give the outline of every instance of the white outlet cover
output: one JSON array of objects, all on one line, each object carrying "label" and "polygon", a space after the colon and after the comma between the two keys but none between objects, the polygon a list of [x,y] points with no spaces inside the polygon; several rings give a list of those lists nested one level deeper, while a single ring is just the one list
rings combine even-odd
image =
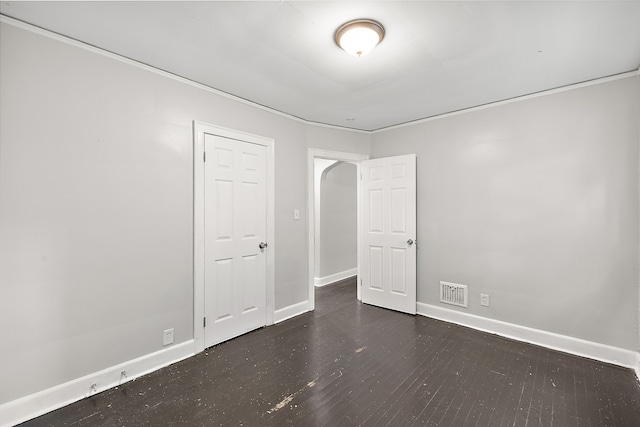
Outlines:
[{"label": "white outlet cover", "polygon": [[174,343],[174,329],[172,328],[170,329],[164,330],[163,335],[163,346],[166,346]]},{"label": "white outlet cover", "polygon": [[480,302],[482,306],[486,306],[488,307],[490,305],[489,300],[489,295],[485,294],[480,294],[481,298],[481,302]]}]

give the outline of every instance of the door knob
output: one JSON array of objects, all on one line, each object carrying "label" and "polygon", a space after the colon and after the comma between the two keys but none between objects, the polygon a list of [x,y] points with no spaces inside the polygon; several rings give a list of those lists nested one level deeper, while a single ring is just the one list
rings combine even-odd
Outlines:
[{"label": "door knob", "polygon": [[259,243],[259,247],[260,249],[264,249],[268,246],[267,243],[263,242],[262,242]]},{"label": "door knob", "polygon": [[410,239],[408,239],[407,242],[408,245],[410,246],[414,244],[414,240]]}]

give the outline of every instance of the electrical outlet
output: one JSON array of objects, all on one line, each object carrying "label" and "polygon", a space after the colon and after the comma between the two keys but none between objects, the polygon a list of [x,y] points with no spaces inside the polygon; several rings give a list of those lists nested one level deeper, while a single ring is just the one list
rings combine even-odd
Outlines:
[{"label": "electrical outlet", "polygon": [[174,329],[172,328],[170,329],[164,330],[163,335],[163,346],[171,345],[174,341]]},{"label": "electrical outlet", "polygon": [[489,300],[489,295],[487,294],[480,294],[481,300],[480,302],[481,306],[486,306],[488,307],[490,305]]}]

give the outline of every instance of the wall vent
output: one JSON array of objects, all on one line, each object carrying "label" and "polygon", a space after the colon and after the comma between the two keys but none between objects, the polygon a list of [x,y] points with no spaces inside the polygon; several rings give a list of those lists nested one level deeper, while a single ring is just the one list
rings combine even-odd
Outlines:
[{"label": "wall vent", "polygon": [[468,295],[468,290],[466,285],[455,284],[441,281],[440,284],[440,302],[444,303],[463,307],[467,307]]}]

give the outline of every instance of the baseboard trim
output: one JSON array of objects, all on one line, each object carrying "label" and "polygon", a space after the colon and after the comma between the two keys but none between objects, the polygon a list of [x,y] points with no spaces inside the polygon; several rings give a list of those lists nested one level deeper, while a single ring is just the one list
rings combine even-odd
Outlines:
[{"label": "baseboard trim", "polygon": [[357,275],[357,268],[350,269],[330,275],[319,278],[317,277],[314,278],[314,285],[317,287],[325,286]]},{"label": "baseboard trim", "polygon": [[638,379],[639,382],[640,380],[640,351],[638,352],[636,352],[636,363],[635,370],[636,376]]},{"label": "baseboard trim", "polygon": [[[82,399],[122,384],[194,355],[194,341],[190,340],[105,369],[50,388],[0,405],[0,426],[5,427],[12,426],[34,418]],[[124,370],[127,376],[121,375]],[[95,389],[91,388],[95,383]]]},{"label": "baseboard trim", "polygon": [[508,338],[541,346],[552,349],[633,369],[638,373],[640,366],[640,360],[637,352],[549,332],[465,313],[418,302],[417,307],[417,313],[424,316],[457,324]]},{"label": "baseboard trim", "polygon": [[309,301],[305,299],[305,301],[283,308],[275,311],[274,314],[274,323],[279,323],[309,311]]}]

